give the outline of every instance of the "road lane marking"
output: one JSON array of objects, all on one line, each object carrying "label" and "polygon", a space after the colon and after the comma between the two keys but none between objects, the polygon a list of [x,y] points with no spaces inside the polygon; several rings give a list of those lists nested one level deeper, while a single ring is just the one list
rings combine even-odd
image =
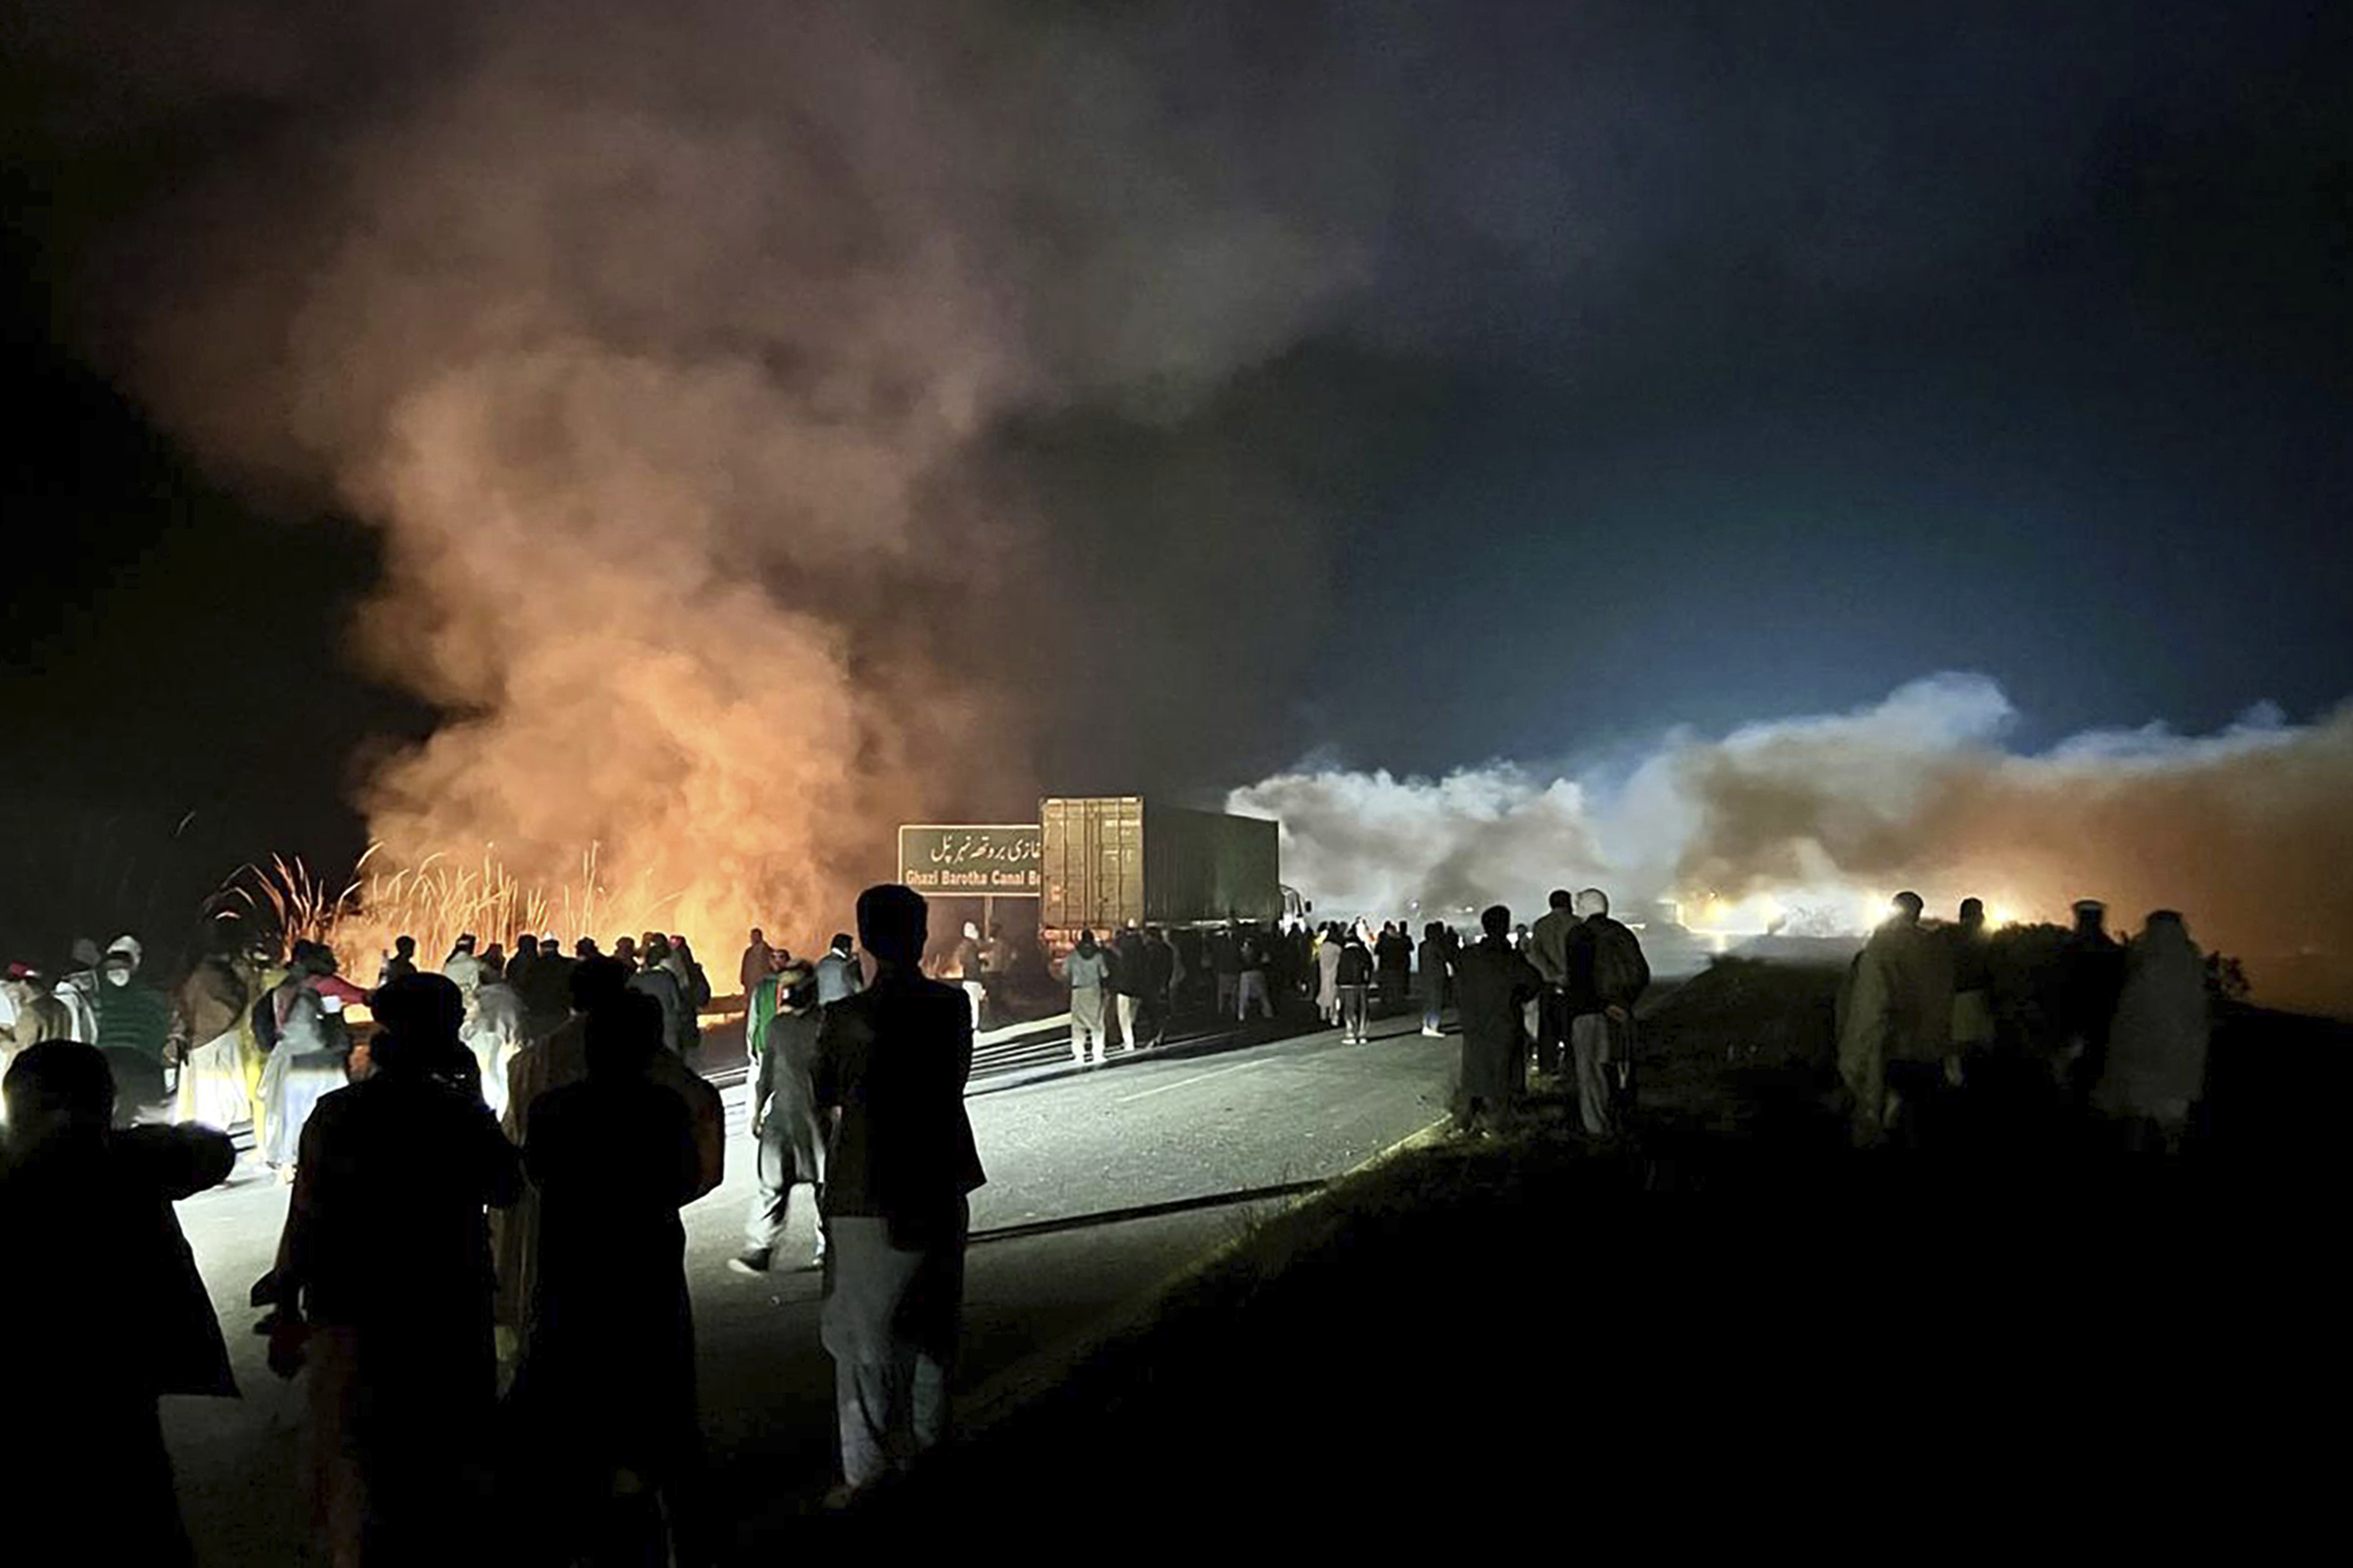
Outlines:
[{"label": "road lane marking", "polygon": [[1238,1064],[1119,1098],[1115,1103],[1126,1103],[1156,1095],[1263,1065],[1261,1061],[1256,1060]]}]

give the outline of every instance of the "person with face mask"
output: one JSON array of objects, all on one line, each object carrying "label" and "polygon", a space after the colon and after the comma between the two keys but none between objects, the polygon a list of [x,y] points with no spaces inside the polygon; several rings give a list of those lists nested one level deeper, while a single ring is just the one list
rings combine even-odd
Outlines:
[{"label": "person with face mask", "polygon": [[122,1108],[135,1113],[162,1100],[165,1088],[164,1069],[171,1063],[168,1048],[172,1020],[170,999],[138,977],[140,958],[136,950],[119,946],[107,954],[100,967],[101,983],[97,997],[97,1046],[114,1066],[117,1082],[130,1103]]}]

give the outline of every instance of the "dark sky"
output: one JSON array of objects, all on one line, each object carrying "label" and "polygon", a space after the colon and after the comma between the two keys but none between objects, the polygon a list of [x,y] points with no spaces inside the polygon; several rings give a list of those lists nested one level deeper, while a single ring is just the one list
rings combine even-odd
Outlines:
[{"label": "dark sky", "polygon": [[[982,659],[1083,720],[1037,726],[1033,788],[1218,791],[1308,755],[1415,771],[1496,757],[1557,758],[1660,728],[1849,707],[1937,668],[1990,672],[2024,713],[2028,747],[2093,724],[2212,727],[2260,699],[2304,720],[2353,694],[2353,94],[2343,7],[2091,4],[1488,7],[1181,8],[1138,57],[1185,146],[1269,203],[1293,199],[1353,239],[1368,281],[1333,308],[1303,312],[1170,411],[1081,391],[1002,417],[974,470],[1045,518],[1047,574],[1006,593]],[[156,6],[88,38],[70,7],[12,23],[8,72],[7,392],[8,666],[11,933],[29,905],[175,907],[172,888],[274,847],[334,858],[357,840],[346,785],[384,745],[430,729],[429,709],[354,671],[342,633],[378,575],[378,534],[315,490],[268,487],[182,441],[123,341],[125,237],[167,277],[189,191],[430,82],[436,51],[390,26],[360,26],[283,68],[174,71],[159,54],[205,50],[219,8]],[[221,60],[269,59],[267,8],[244,8]],[[1080,8],[1033,7],[1019,28],[1103,27]]]}]

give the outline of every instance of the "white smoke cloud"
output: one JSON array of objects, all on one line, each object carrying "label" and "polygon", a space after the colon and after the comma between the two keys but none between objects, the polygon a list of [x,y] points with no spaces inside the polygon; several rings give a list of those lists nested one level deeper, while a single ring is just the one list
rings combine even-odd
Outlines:
[{"label": "white smoke cloud", "polygon": [[1330,910],[1457,909],[1501,901],[1532,916],[1552,887],[1603,886],[1623,903],[1664,898],[1832,910],[1859,922],[1875,899],[1910,885],[1942,909],[1974,894],[2021,918],[2065,919],[2074,898],[2101,897],[2128,929],[2152,908],[2181,909],[2203,944],[2245,958],[2261,997],[2291,1005],[2353,1008],[2343,962],[2353,950],[2353,706],[2302,726],[2260,708],[2214,735],[2181,736],[2161,727],[2080,734],[2034,755],[2003,748],[2015,712],[1996,682],[1979,674],[1940,674],[1913,682],[1858,711],[1751,723],[1717,737],[1677,730],[1662,736],[1630,767],[1561,771],[1497,762],[1432,780],[1328,769],[1282,774],[1232,793],[1231,809],[1283,819],[1286,878]]}]

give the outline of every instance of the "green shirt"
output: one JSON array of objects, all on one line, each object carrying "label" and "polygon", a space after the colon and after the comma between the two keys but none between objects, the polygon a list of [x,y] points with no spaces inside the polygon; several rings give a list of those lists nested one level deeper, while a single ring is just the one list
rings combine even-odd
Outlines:
[{"label": "green shirt", "polygon": [[163,993],[134,978],[120,987],[102,980],[96,993],[97,1046],[102,1049],[127,1048],[159,1062],[162,1058],[171,1020],[171,1005]]}]

